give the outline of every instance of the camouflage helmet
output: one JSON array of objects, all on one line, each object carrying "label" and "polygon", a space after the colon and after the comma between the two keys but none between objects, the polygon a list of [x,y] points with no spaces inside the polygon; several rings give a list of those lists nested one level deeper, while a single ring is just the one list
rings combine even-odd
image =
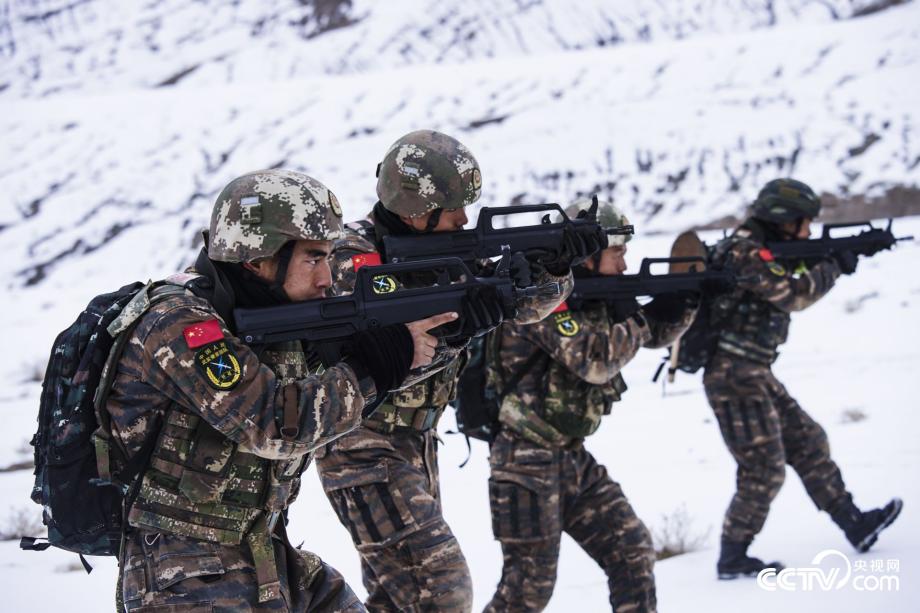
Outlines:
[{"label": "camouflage helmet", "polygon": [[405,135],[395,142],[386,153],[377,170],[377,196],[386,209],[398,215],[413,218],[422,216],[436,209],[451,210],[466,207],[480,198],[482,179],[478,163],[469,150],[457,140],[440,132],[428,130],[419,130]]},{"label": "camouflage helmet", "polygon": [[233,180],[220,193],[213,209],[210,223],[208,253],[210,260],[229,262],[248,262],[273,256],[290,240],[333,240],[344,237],[342,213],[336,196],[320,182],[304,174],[287,170],[263,170],[244,175]]},{"label": "camouflage helmet", "polygon": [[799,181],[789,178],[771,180],[762,188],[751,208],[751,216],[764,221],[776,223],[793,222],[802,218],[814,219],[818,216],[821,206],[820,199],[809,186]]},{"label": "camouflage helmet", "polygon": [[[629,220],[619,208],[612,204],[599,199],[599,204],[597,212],[597,221],[602,227],[609,228],[621,227],[630,224]],[[575,218],[581,210],[588,210],[592,204],[592,199],[588,197],[581,197],[571,204],[565,209],[566,215],[570,218]],[[608,236],[608,247],[622,246],[632,238],[632,234],[624,235],[612,235]]]}]

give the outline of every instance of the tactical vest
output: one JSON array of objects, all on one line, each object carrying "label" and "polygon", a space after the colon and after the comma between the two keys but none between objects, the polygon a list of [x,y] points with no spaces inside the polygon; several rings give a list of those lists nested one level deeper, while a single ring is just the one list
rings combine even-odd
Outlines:
[{"label": "tactical vest", "polygon": [[[544,359],[536,361],[527,378],[542,385],[531,403],[525,403],[513,389],[504,401],[518,404],[515,411],[533,427],[524,424],[518,429],[502,420],[509,426],[536,443],[556,445],[587,437],[595,432],[599,427],[602,417],[610,413],[613,403],[620,400],[627,387],[620,373],[602,385],[591,384],[572,373],[566,366],[557,362],[544,352]],[[593,320],[608,326],[613,320],[612,313],[604,303],[593,303],[571,313],[585,329],[590,328]],[[507,367],[500,360],[500,346],[493,350],[494,358],[489,358],[494,371]],[[548,428],[554,434],[542,440],[536,440],[538,431],[546,433]],[[536,325],[553,325],[544,321]],[[535,346],[534,351],[543,351]],[[506,373],[505,380],[511,375]]]},{"label": "tactical vest", "polygon": [[[245,540],[253,555],[259,586],[259,602],[280,598],[280,589],[271,540],[271,533],[279,516],[295,499],[299,490],[301,473],[311,460],[312,454],[290,460],[268,460],[246,452],[197,415],[174,403],[168,411],[128,516],[130,526],[153,532],[163,532],[238,547]],[[267,346],[259,359],[274,371],[283,386],[310,374],[300,342],[291,341]]]},{"label": "tactical vest", "polygon": [[[745,290],[719,296],[712,302],[710,314],[711,325],[720,331],[717,343],[717,349],[726,353],[766,365],[771,365],[778,355],[777,347],[786,341],[791,318],[789,314],[751,292]],[[733,235],[721,241],[716,247],[713,256],[714,263],[731,266],[731,248],[746,238]]]},{"label": "tactical vest", "polygon": [[462,356],[454,359],[442,370],[427,378],[403,390],[391,393],[389,397],[375,412],[371,417],[364,421],[364,425],[378,432],[388,433],[400,428],[409,428],[419,431],[435,429],[446,405],[456,397],[458,377],[464,360]]}]

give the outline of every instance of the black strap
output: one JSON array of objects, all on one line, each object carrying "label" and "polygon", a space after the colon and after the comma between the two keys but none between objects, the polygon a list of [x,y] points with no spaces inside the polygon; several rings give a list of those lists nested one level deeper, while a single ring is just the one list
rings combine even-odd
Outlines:
[{"label": "black strap", "polygon": [[[43,551],[51,547],[51,545],[46,538],[34,537],[21,537],[20,544],[20,549],[24,550],[39,551]],[[44,543],[37,543],[40,539]]]}]

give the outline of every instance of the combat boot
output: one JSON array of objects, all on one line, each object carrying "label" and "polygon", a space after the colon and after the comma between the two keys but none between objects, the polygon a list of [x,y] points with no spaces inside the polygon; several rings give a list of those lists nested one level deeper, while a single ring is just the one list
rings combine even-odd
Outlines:
[{"label": "combat boot", "polygon": [[757,558],[748,556],[746,552],[751,542],[743,543],[722,540],[720,556],[717,565],[718,580],[729,580],[744,576],[752,577],[757,576],[759,572],[766,568],[772,568],[779,572],[784,568],[782,564],[775,561],[768,564]]},{"label": "combat boot", "polygon": [[862,553],[867,551],[876,541],[881,531],[893,523],[901,511],[903,504],[902,500],[894,497],[885,507],[865,512],[861,511],[851,502],[832,514],[832,519],[845,533],[846,537],[858,552]]}]

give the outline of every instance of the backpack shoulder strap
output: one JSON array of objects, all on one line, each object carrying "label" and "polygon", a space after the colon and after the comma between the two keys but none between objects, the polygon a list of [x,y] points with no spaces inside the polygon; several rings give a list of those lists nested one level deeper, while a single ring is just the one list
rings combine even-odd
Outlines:
[{"label": "backpack shoulder strap", "polygon": [[201,276],[184,274],[170,277],[163,281],[149,282],[139,290],[118,316],[106,329],[115,340],[106,360],[94,398],[94,409],[99,427],[93,436],[99,477],[101,481],[112,482],[114,474],[112,470],[112,454],[117,452],[123,468],[118,473],[118,480],[123,487],[132,482],[145,464],[152,448],[152,441],[156,439],[157,433],[151,433],[142,446],[141,451],[129,460],[124,450],[113,439],[111,433],[111,424],[108,413],[104,410],[112,387],[118,364],[123,354],[125,346],[142,317],[151,307],[172,297],[186,294],[191,291],[187,285]]}]

